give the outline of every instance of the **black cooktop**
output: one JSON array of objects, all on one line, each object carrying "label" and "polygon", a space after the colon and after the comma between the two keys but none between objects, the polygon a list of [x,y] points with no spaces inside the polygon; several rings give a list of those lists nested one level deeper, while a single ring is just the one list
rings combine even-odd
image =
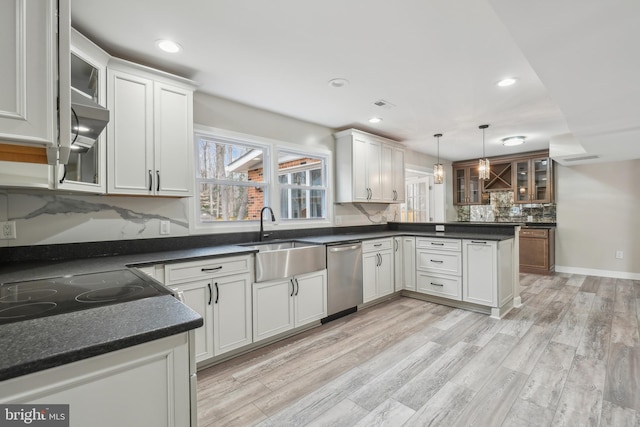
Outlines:
[{"label": "black cooktop", "polygon": [[0,284],[0,324],[4,324],[87,309],[150,297],[172,294],[170,290],[152,280],[141,273],[126,269],[87,274],[66,276],[19,282],[4,283]]}]

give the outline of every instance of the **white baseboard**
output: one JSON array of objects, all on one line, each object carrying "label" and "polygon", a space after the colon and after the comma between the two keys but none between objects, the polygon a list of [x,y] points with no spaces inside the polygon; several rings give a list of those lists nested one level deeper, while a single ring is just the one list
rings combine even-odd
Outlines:
[{"label": "white baseboard", "polygon": [[640,280],[640,273],[627,272],[621,271],[617,271],[594,269],[582,268],[578,267],[562,266],[555,265],[555,271],[559,273],[564,273],[585,275],[602,277],[619,278],[623,279]]}]

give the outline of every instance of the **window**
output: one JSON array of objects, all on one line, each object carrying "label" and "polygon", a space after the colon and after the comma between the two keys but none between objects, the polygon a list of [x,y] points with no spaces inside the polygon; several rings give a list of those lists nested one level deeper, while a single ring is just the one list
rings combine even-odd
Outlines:
[{"label": "window", "polygon": [[196,141],[198,154],[196,175],[200,212],[199,219],[201,223],[206,223],[218,221],[235,221],[258,220],[260,212],[267,198],[269,179],[268,163],[263,160],[268,157],[268,148],[224,138],[213,137],[209,135],[196,134]]},{"label": "window", "polygon": [[326,219],[326,174],[325,159],[320,157],[312,157],[305,154],[282,151],[278,152],[278,179],[280,199],[280,218],[285,219]]}]

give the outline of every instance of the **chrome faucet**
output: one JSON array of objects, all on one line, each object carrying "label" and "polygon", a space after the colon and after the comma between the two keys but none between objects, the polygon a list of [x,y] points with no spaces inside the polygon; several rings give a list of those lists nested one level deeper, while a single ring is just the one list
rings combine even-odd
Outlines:
[{"label": "chrome faucet", "polygon": [[275,216],[271,208],[267,206],[266,206],[261,209],[260,214],[260,230],[259,241],[263,241],[264,239],[265,238],[269,236],[269,234],[265,234],[264,231],[263,225],[264,211],[267,210],[271,213],[271,218],[272,222],[275,222],[276,220]]}]

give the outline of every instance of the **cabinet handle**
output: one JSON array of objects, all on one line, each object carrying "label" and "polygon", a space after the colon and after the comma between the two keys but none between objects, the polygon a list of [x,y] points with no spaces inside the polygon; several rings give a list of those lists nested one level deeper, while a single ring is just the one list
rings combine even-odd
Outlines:
[{"label": "cabinet handle", "polygon": [[159,192],[160,190],[160,175],[159,170],[156,170],[157,181],[157,185],[156,186],[157,190],[155,191]]},{"label": "cabinet handle", "polygon": [[292,290],[290,296],[291,297],[293,297],[295,292],[295,287],[293,279],[294,278],[290,279],[290,282],[292,286]]},{"label": "cabinet handle", "polygon": [[480,244],[487,244],[487,242],[485,241],[472,241],[474,240],[470,241],[473,243]]},{"label": "cabinet handle", "polygon": [[152,187],[153,179],[152,170],[148,170],[149,180],[149,186],[148,190],[149,192],[152,191]]},{"label": "cabinet handle", "polygon": [[437,263],[442,264],[443,262],[443,260],[435,260],[431,259],[430,262],[435,263]]},{"label": "cabinet handle", "polygon": [[212,301],[212,290],[211,283],[209,283],[207,284],[209,293],[209,298],[208,305],[211,305]]},{"label": "cabinet handle", "polygon": [[379,244],[375,244],[372,246],[377,247],[381,247],[382,245],[382,243],[377,243]]},{"label": "cabinet handle", "polygon": [[399,243],[398,240],[396,240],[394,241],[395,245],[395,251],[397,252],[399,247]]},{"label": "cabinet handle", "polygon": [[295,296],[297,296],[299,292],[299,283],[297,278],[294,279],[296,285],[296,289]]},{"label": "cabinet handle", "polygon": [[395,190],[393,190],[393,195],[394,193],[393,199],[394,201],[397,200],[397,191]]},{"label": "cabinet handle", "polygon": [[201,268],[201,271],[204,272],[217,271],[222,269],[224,267],[222,266],[216,266],[218,267],[208,268]]},{"label": "cabinet handle", "polygon": [[378,267],[379,266],[383,265],[382,264],[382,260],[383,262],[382,256],[379,254],[377,254],[379,261]]},{"label": "cabinet handle", "polygon": [[216,298],[214,303],[217,304],[218,304],[219,298],[219,291],[218,284],[219,283],[215,282],[216,294]]},{"label": "cabinet handle", "polygon": [[66,179],[67,171],[67,166],[65,165],[63,165],[63,175],[61,179],[59,181],[60,184],[64,183],[65,179]]},{"label": "cabinet handle", "polygon": [[429,244],[439,246],[444,246],[444,243],[438,243],[432,242]]},{"label": "cabinet handle", "polygon": [[431,285],[436,286],[443,287],[444,285],[442,284],[430,282]]}]

